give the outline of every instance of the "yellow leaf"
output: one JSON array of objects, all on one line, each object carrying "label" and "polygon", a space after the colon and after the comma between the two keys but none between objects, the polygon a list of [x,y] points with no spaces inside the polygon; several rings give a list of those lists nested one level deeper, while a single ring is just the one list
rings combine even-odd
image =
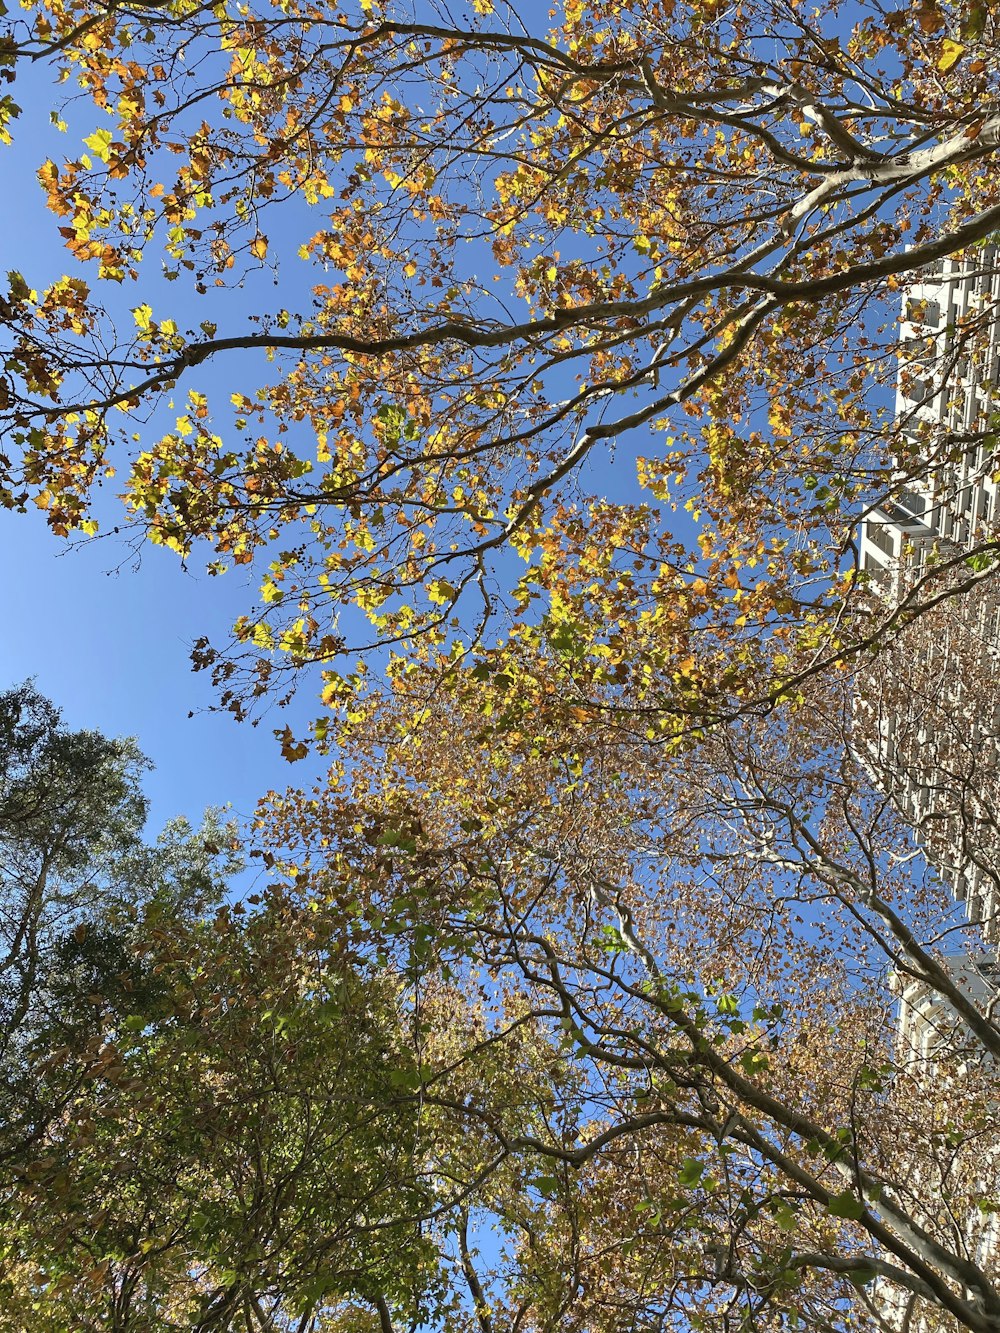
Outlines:
[{"label": "yellow leaf", "polygon": [[83,141],[101,161],[108,162],[110,155],[110,145],[113,139],[113,135],[111,131],[104,129],[98,129]]},{"label": "yellow leaf", "polygon": [[937,63],[938,71],[947,72],[956,64],[963,54],[965,49],[964,45],[949,38],[945,38],[942,43],[942,53]]},{"label": "yellow leaf", "polygon": [[262,260],[266,257],[268,249],[268,241],[266,237],[258,233],[250,244],[249,248],[252,255],[256,258]]},{"label": "yellow leaf", "polygon": [[445,605],[456,596],[456,589],[447,580],[439,579],[431,582],[427,585],[427,595],[432,602],[438,605]]}]

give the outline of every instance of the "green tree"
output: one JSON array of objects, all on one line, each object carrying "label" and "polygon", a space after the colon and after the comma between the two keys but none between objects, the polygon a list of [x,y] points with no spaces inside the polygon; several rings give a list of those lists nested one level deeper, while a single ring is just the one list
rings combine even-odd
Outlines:
[{"label": "green tree", "polygon": [[95,732],[66,730],[56,709],[28,685],[0,694],[0,1058],[4,1068],[2,1155],[9,1168],[21,1166],[70,1096],[86,1064],[72,1060],[73,1075],[54,1101],[47,1102],[34,1076],[32,1062],[54,1042],[84,1043],[96,1038],[109,1015],[120,1011],[130,991],[150,984],[132,954],[138,914],[161,909],[181,914],[199,912],[221,892],[231,836],[212,818],[196,833],[179,824],[168,829],[154,849],[140,838],[147,811],[139,780],[146,763],[132,742],[110,740]]},{"label": "green tree", "polygon": [[411,1015],[397,983],[345,957],[312,911],[278,896],[226,904],[236,860],[233,830],[210,816],[198,831],[175,823],[152,845],[141,839],[146,807],[139,784],[145,763],[132,744],[64,728],[53,705],[25,685],[0,696],[0,841],[2,849],[3,1019],[0,1136],[0,1327],[23,1330],[274,1328],[318,1318],[331,1301],[391,1302],[414,1318],[428,1318],[438,1291],[435,1248],[422,1226],[439,1210],[423,1140]]}]

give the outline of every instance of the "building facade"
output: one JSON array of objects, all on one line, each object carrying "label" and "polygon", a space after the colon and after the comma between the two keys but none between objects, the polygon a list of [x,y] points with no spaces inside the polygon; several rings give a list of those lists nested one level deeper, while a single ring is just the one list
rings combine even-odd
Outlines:
[{"label": "building facade", "polygon": [[1000,256],[990,248],[967,260],[953,261],[909,288],[904,296],[895,406],[895,475],[887,479],[886,498],[868,508],[861,525],[859,563],[869,588],[890,608],[913,603],[924,607],[911,627],[898,629],[873,668],[859,673],[856,715],[858,751],[880,789],[888,793],[917,836],[930,862],[981,928],[985,945],[1000,944],[1000,573],[993,573],[1000,467]]},{"label": "building facade", "polygon": [[[920,606],[916,618],[898,617],[886,647],[857,674],[854,719],[855,751],[879,790],[886,794],[912,830],[930,866],[951,889],[978,934],[978,946],[939,958],[953,981],[984,1015],[1000,1008],[1000,551],[994,552],[1000,517],[1000,253],[989,248],[925,276],[904,293],[895,397],[895,449],[883,499],[869,507],[861,522],[858,563],[864,587],[882,611]],[[898,1003],[897,1063],[915,1098],[933,1087],[927,1114],[975,1092],[977,1069],[991,1074],[969,1033],[942,996],[927,984],[898,972],[889,978]],[[992,1271],[1000,1255],[1000,1212],[972,1204],[947,1213],[956,1157],[929,1134],[900,1180],[912,1212],[974,1262]],[[875,1301],[888,1328],[927,1333],[939,1327],[912,1297],[881,1283]],[[993,1199],[1000,1162],[1000,1143],[976,1144],[965,1198]]]}]

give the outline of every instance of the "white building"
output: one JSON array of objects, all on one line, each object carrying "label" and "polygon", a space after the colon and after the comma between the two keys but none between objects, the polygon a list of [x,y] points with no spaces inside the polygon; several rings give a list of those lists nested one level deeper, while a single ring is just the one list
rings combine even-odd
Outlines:
[{"label": "white building", "polygon": [[[867,510],[861,525],[859,565],[882,604],[895,609],[910,598],[936,601],[908,626],[897,625],[891,640],[857,679],[854,746],[867,771],[911,826],[928,862],[964,904],[970,921],[979,924],[982,952],[958,953],[939,959],[959,988],[987,1016],[1000,1007],[1000,563],[994,573],[988,544],[1000,527],[1000,254],[990,248],[967,260],[949,262],[908,289],[904,295],[895,407],[895,472],[887,481],[884,499]],[[977,1069],[990,1073],[974,1038],[943,997],[926,984],[897,973],[890,980],[898,1000],[897,1061],[912,1090],[936,1089],[926,1106],[929,1116],[975,1086]],[[975,1262],[994,1270],[1000,1246],[1000,1215],[973,1205],[948,1214],[943,1201],[953,1184],[954,1160],[929,1137],[919,1147],[899,1184],[909,1190],[907,1205]],[[888,1327],[926,1333],[940,1325],[890,1284],[880,1284],[878,1304]],[[999,1146],[992,1141],[971,1151],[967,1198],[994,1197]],[[936,598],[950,584],[956,596]]]},{"label": "white building", "polygon": [[997,516],[997,445],[991,431],[998,423],[997,388],[1000,383],[1000,261],[992,248],[974,260],[946,261],[942,271],[910,286],[904,298],[901,325],[902,352],[898,364],[896,392],[897,459],[898,472],[886,501],[872,508],[863,522],[861,537],[861,568],[885,580],[900,566],[918,566],[936,541],[971,549]]},{"label": "white building", "polygon": [[[990,248],[970,260],[952,261],[906,290],[902,313],[902,347],[896,385],[896,472],[886,487],[886,498],[868,510],[861,526],[860,566],[881,598],[892,606],[920,593],[920,580],[933,567],[952,562],[951,583],[976,583],[923,615],[878,657],[877,665],[859,676],[856,718],[858,750],[880,788],[890,794],[924,848],[927,858],[982,928],[986,942],[1000,943],[1000,574],[990,574],[989,543],[999,518],[996,477],[1000,471],[1000,318],[1000,255]],[[940,573],[932,591],[943,587]]]}]

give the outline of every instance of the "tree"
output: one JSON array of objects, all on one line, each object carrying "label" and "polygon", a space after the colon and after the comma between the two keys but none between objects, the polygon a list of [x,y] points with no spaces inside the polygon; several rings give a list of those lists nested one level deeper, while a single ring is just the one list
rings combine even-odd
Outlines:
[{"label": "tree", "polygon": [[[79,154],[41,166],[40,180],[82,270],[37,290],[14,272],[5,306],[10,506],[38,502],[57,532],[92,531],[95,484],[116,467],[136,532],[187,555],[210,542],[216,570],[263,561],[260,605],[237,625],[233,645],[198,648],[237,714],[319,665],[325,706],[313,739],[346,752],[321,791],[273,796],[260,810],[261,854],[283,882],[255,915],[229,911],[176,929],[214,983],[207,1009],[170,938],[147,947],[169,993],[134,1008],[110,1066],[116,1108],[98,1154],[70,1139],[41,1171],[47,1207],[18,1213],[13,1292],[35,1292],[37,1259],[73,1239],[43,1313],[81,1309],[190,1326],[452,1326],[518,1330],[894,1326],[921,1319],[995,1331],[995,1013],[947,960],[975,946],[872,769],[893,767],[853,700],[872,667],[887,702],[933,692],[919,636],[993,592],[995,527],[935,556],[894,602],[880,599],[855,565],[857,519],[948,464],[967,444],[937,424],[892,416],[884,392],[925,366],[984,365],[995,300],[962,315],[943,344],[900,342],[900,288],[950,256],[992,272],[997,221],[996,17],[983,5],[847,6],[566,3],[548,33],[483,0],[464,27],[446,11],[282,6],[39,7],[11,26],[10,70],[54,61],[99,109]],[[122,1199],[90,1264],[79,1200],[59,1201],[62,1170]],[[896,1045],[887,967],[931,1036],[922,1055]],[[272,275],[281,261],[284,286],[235,323],[225,289]],[[183,323],[148,269],[193,285],[206,319]],[[622,470],[629,438],[644,428],[635,481],[592,486],[595,460]],[[362,641],[391,649],[385,683],[345,660]],[[328,272],[303,295],[286,273],[294,250]],[[135,1123],[151,1137],[150,1157],[114,1170]],[[985,850],[975,801],[953,809],[966,844]],[[995,419],[985,410],[968,428],[995,468]],[[211,1103],[210,1089],[245,1089],[245,1115]],[[350,1151],[332,1164],[331,1121],[345,1124]],[[254,977],[282,1001],[262,1012]]]},{"label": "tree", "polygon": [[[558,733],[530,743],[508,728],[483,747],[478,713],[419,728],[381,707],[371,721],[370,758],[316,794],[276,796],[261,811],[262,852],[276,879],[264,898],[179,912],[163,900],[127,917],[127,962],[85,1026],[101,1044],[69,1045],[36,1024],[28,1032],[38,1101],[59,1107],[4,1182],[4,1280],[12,1328],[398,1328],[416,1320],[444,1329],[597,1329],[891,1326],[894,1307],[983,1331],[995,1328],[994,1247],[975,1253],[991,1228],[996,1080],[996,1021],[941,961],[940,941],[960,932],[943,885],[917,877],[908,831],[853,757],[851,683],[843,672],[816,682],[795,707],[735,722],[681,748],[651,746],[582,726],[571,760]],[[928,1066],[895,1046],[884,964],[952,1006]],[[401,720],[410,743],[378,753]]]},{"label": "tree", "polygon": [[[287,842],[290,867],[327,885],[326,912],[349,915],[355,941],[404,967],[453,976],[471,1012],[490,1005],[498,1047],[528,1018],[573,1076],[574,1100],[555,1100],[540,1129],[515,1128],[453,1058],[444,1077],[428,1066],[422,1098],[476,1124],[498,1183],[474,1175],[479,1205],[503,1238],[500,1257],[476,1273],[490,1316],[482,1328],[847,1327],[996,1327],[995,1150],[998,1034],[992,973],[976,974],[983,944],[914,848],[912,832],[888,797],[872,789],[851,678],[844,672],[812,684],[796,706],[714,730],[680,750],[607,729],[502,731],[483,746],[477,708],[414,726],[404,701],[393,719],[382,708],[364,746],[379,757],[326,791],[271,799],[261,823]],[[899,1038],[891,981],[913,1015]],[[517,1189],[505,1185],[501,1167],[522,1163]]]},{"label": "tree", "polygon": [[323,940],[303,916],[275,906],[244,919],[223,910],[185,930],[172,921],[158,922],[146,958],[161,987],[152,1004],[133,994],[132,1011],[107,1029],[84,1095],[74,1100],[72,1117],[48,1135],[41,1155],[27,1167],[8,1206],[5,1278],[9,1307],[24,1311],[22,1328],[265,1329],[322,1325],[332,1306],[377,1308],[388,1300],[411,1318],[430,1319],[441,1290],[432,1242],[420,1225],[438,1206],[420,1162],[421,1130],[411,1046],[393,985],[331,965]]},{"label": "tree", "polygon": [[[671,728],[779,696],[788,674],[856,645],[870,631],[851,582],[851,534],[859,510],[931,468],[949,446],[935,433],[897,430],[871,391],[896,374],[898,292],[908,278],[954,254],[981,255],[1000,218],[993,167],[1000,131],[991,114],[996,26],[989,7],[928,3],[887,16],[880,5],[743,4],[735,15],[712,3],[563,5],[545,32],[508,6],[482,2],[464,25],[426,4],[410,16],[368,0],[352,6],[33,7],[11,24],[7,61],[18,80],[29,63],[52,63],[84,96],[56,117],[88,150],[42,164],[39,177],[79,270],[37,290],[15,272],[6,301],[5,407],[12,445],[3,492],[12,507],[36,500],[57,532],[93,527],[93,488],[114,467],[136,532],[188,554],[199,541],[214,546],[213,570],[263,561],[260,604],[237,624],[233,644],[198,649],[235,711],[318,663],[332,701],[357,689],[348,651],[372,639],[408,657],[428,644],[471,670],[512,637],[542,637],[623,683]],[[200,292],[203,318],[186,329],[159,277]],[[257,292],[253,316],[242,321],[219,296],[231,284]],[[981,334],[987,310],[959,328],[952,356]],[[595,464],[625,478],[588,495]],[[774,672],[768,645],[777,640],[789,670]],[[635,671],[638,660],[655,667],[655,690]]]},{"label": "tree", "polygon": [[406,1009],[392,978],[350,966],[306,909],[283,900],[223,903],[234,867],[233,832],[211,816],[197,832],[177,822],[152,846],[140,840],[146,807],[138,784],[144,763],[133,744],[64,728],[53,705],[27,685],[0,695],[0,843],[2,847],[2,1127],[0,1131],[0,1279],[4,1329],[275,1329],[308,1318],[335,1297],[393,1305],[425,1318],[435,1302],[434,1248],[420,1227],[439,1207],[420,1156],[422,1131]]},{"label": "tree", "polygon": [[147,812],[138,781],[146,763],[132,743],[109,740],[95,732],[69,732],[61,725],[58,711],[28,684],[0,694],[0,1059],[4,1069],[2,1155],[8,1169],[22,1167],[76,1092],[88,1062],[75,1059],[64,1085],[46,1101],[32,1071],[38,1051],[70,1040],[86,1044],[100,1031],[102,1017],[120,1007],[129,988],[143,984],[132,968],[128,916],[162,901],[175,913],[198,911],[217,895],[220,848],[211,849],[219,830],[211,820],[199,835],[179,826],[167,830],[156,850],[144,847],[139,836]]},{"label": "tree", "polygon": [[[0,1147],[0,1286],[3,1327],[21,1332],[111,1328],[127,1333],[156,1330],[393,1328],[396,1321],[464,1327],[473,1308],[488,1318],[475,1271],[471,1218],[499,1208],[530,1226],[523,1204],[537,1171],[529,1135],[582,1103],[580,1080],[517,994],[504,996],[501,1028],[485,996],[477,1009],[457,975],[429,968],[433,938],[419,927],[385,949],[356,927],[367,886],[302,874],[241,901],[230,893],[233,832],[211,818],[197,833],[177,824],[153,847],[142,843],[141,759],[133,745],[63,728],[55,708],[27,685],[0,697],[0,836],[4,850],[4,1116]],[[552,1300],[552,1256],[525,1269],[526,1311],[536,1288]],[[479,1118],[486,1106],[494,1130],[529,1150],[526,1160],[483,1140]]]}]

